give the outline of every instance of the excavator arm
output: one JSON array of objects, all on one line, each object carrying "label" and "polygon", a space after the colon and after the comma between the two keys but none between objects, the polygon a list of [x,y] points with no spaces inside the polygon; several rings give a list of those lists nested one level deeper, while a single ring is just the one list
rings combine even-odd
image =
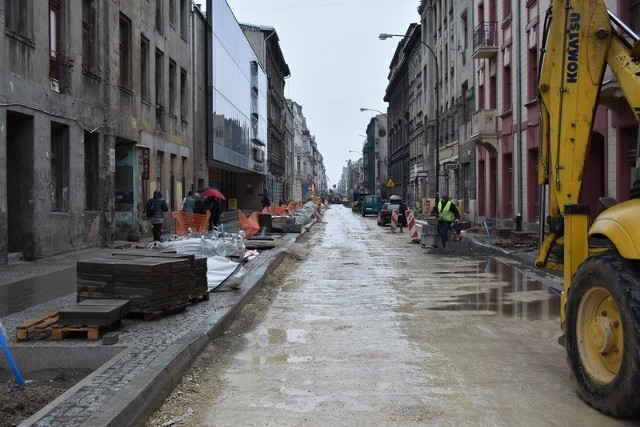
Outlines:
[{"label": "excavator arm", "polygon": [[[571,275],[588,254],[586,219],[581,219],[579,224],[566,224],[565,206],[581,207],[579,199],[594,119],[606,66],[610,68],[636,117],[640,120],[640,67],[637,60],[640,49],[635,35],[619,20],[608,12],[603,0],[554,0],[547,13],[538,86],[541,126],[541,140],[539,153],[538,184],[548,185],[549,232],[541,246],[536,262],[536,266],[560,269]],[[571,257],[564,256],[565,242],[570,237],[573,243]],[[561,254],[554,260],[549,260],[550,253]],[[567,233],[567,226],[572,229],[571,234]]]}]

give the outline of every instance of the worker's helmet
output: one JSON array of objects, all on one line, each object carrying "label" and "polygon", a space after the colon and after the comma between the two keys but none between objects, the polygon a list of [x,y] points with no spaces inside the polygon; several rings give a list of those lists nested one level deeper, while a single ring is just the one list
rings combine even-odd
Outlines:
[{"label": "worker's helmet", "polygon": [[450,199],[451,198],[447,195],[444,195],[440,198],[444,201],[449,201]]},{"label": "worker's helmet", "polygon": [[389,197],[389,202],[393,202],[398,203],[403,199],[399,196],[397,195],[393,195]]}]

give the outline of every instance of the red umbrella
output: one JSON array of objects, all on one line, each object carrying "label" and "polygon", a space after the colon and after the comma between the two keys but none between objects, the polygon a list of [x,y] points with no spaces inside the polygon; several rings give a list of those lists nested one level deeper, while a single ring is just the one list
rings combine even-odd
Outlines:
[{"label": "red umbrella", "polygon": [[205,197],[213,197],[222,200],[226,200],[226,198],[218,189],[212,188],[208,188],[203,191],[200,194]]}]

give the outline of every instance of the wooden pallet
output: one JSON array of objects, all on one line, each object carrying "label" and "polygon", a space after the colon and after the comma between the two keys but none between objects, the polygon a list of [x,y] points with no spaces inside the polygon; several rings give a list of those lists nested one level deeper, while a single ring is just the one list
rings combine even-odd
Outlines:
[{"label": "wooden pallet", "polygon": [[16,338],[18,342],[28,341],[34,336],[44,332],[50,333],[53,326],[58,322],[58,311],[47,311],[41,315],[17,326],[16,329]]},{"label": "wooden pallet", "polygon": [[193,304],[203,301],[209,301],[210,297],[210,295],[208,291],[207,291],[200,294],[191,295],[190,298],[190,302]]},{"label": "wooden pallet", "polygon": [[145,321],[157,320],[157,319],[182,312],[183,312],[190,303],[189,301],[184,303],[175,305],[174,306],[156,310],[138,309],[134,307],[128,314],[128,317],[142,319]]},{"label": "wooden pallet", "polygon": [[62,340],[67,336],[73,332],[86,333],[87,340],[94,341],[99,340],[103,334],[119,326],[120,321],[107,326],[82,326],[78,325],[70,326],[62,326],[57,324],[59,316],[59,311],[48,311],[39,316],[24,323],[16,327],[16,338],[18,342],[28,341],[36,335],[43,333],[50,333],[52,340]]},{"label": "wooden pallet", "polygon": [[80,333],[85,334],[88,341],[96,341],[100,339],[103,334],[117,327],[120,323],[120,321],[115,323],[107,326],[60,326],[56,325],[51,328],[51,336],[52,340],[57,341],[62,340],[70,334],[75,333]]}]

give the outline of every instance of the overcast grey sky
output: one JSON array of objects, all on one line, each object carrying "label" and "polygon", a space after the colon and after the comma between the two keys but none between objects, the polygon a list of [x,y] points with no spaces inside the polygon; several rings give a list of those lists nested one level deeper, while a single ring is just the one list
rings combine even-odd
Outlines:
[{"label": "overcast grey sky", "polygon": [[277,31],[282,52],[291,72],[291,77],[286,80],[285,95],[302,106],[310,132],[315,135],[319,150],[323,156],[330,187],[337,184],[347,159],[357,160],[361,155],[349,151],[361,152],[367,125],[374,112],[359,112],[360,107],[375,109],[386,113],[386,104],[383,99],[387,83],[390,62],[400,39],[394,38],[382,41],[377,38],[380,33],[404,34],[411,22],[419,22],[418,0],[226,0],[239,22],[274,27]]}]

